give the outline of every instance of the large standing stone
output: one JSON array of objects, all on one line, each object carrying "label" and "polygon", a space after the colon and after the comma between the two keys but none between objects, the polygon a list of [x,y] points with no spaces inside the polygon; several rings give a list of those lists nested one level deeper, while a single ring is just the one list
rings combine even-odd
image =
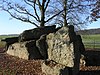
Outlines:
[{"label": "large standing stone", "polygon": [[28,59],[42,59],[42,56],[39,51],[37,47],[36,46],[36,41],[32,40],[30,41],[23,42],[17,43],[13,43],[15,44],[10,45],[7,51],[7,54],[19,57],[19,58]]},{"label": "large standing stone", "polygon": [[[69,73],[72,75],[77,75],[77,74],[79,71],[80,57],[81,53],[79,52],[83,52],[84,53],[84,47],[83,47],[84,45],[82,44],[82,40],[79,40],[82,38],[78,35],[76,35],[75,31],[74,33],[74,28],[71,24],[71,26],[65,27],[63,27],[56,32],[57,33],[52,33],[47,36],[48,51],[48,59],[51,60],[52,60],[58,63],[59,64],[63,65],[67,67],[69,67]],[[83,49],[81,49],[82,47]]]},{"label": "large standing stone", "polygon": [[69,28],[67,27],[63,27],[55,33],[51,33],[47,36],[48,50],[48,59],[52,60],[60,64],[64,65],[68,67],[73,67],[74,65],[74,57],[75,59],[74,52],[74,45],[72,41],[70,44],[71,39],[70,41],[69,30]]}]

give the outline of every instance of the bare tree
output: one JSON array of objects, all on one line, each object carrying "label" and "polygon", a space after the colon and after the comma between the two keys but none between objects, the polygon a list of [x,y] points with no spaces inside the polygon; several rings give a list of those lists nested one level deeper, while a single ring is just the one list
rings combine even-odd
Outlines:
[{"label": "bare tree", "polygon": [[58,9],[59,10],[57,11],[64,10],[63,13],[58,16],[60,17],[57,16],[55,20],[57,20],[54,22],[58,22],[58,24],[62,23],[61,24],[63,23],[64,27],[65,26],[69,24],[77,26],[79,29],[81,25],[82,28],[85,24],[86,26],[86,23],[90,20],[87,20],[88,16],[90,15],[91,11],[90,11],[94,5],[96,1],[94,0],[56,0],[57,3],[58,1],[59,7],[58,5],[55,9],[57,9],[57,7],[59,8],[60,7],[60,9]]},{"label": "bare tree", "polygon": [[[0,8],[5,11],[9,13],[11,16],[12,17],[18,20],[20,20],[24,22],[30,23],[36,26],[37,27],[41,27],[45,26],[45,23],[49,22],[49,21],[62,12],[62,11],[56,13],[51,15],[50,14],[46,14],[46,13],[49,8],[48,5],[49,7],[50,1],[51,0],[18,0],[20,1],[16,0],[0,0]],[[49,17],[46,16],[50,15],[49,16]]]},{"label": "bare tree", "polygon": [[92,11],[91,16],[93,21],[97,21],[98,18],[100,18],[100,0],[96,0],[96,2],[93,9],[90,11]]},{"label": "bare tree", "polygon": [[[93,11],[92,15],[92,19],[94,17],[100,17],[100,16],[95,16],[94,15],[94,11],[96,15],[98,15],[98,13],[100,13],[100,12],[97,11],[97,9],[94,9],[97,8],[98,8],[99,11],[99,6],[100,2],[99,0],[19,0],[21,1],[15,0],[0,0],[0,8],[5,11],[9,13],[13,18],[20,20],[24,22],[30,23],[36,26],[37,27],[41,27],[45,26],[46,23],[56,24],[60,25],[60,24],[65,26],[69,24],[77,26],[77,27],[84,26],[84,24],[86,24],[89,20],[88,16],[92,13],[91,12],[90,10],[92,10]],[[96,8],[93,8],[93,6],[96,5],[95,7]],[[96,3],[96,1],[98,1],[97,4]]]}]

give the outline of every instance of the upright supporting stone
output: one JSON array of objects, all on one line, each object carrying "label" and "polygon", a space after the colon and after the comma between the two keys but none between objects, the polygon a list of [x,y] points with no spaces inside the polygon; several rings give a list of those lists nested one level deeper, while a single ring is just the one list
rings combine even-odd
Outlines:
[{"label": "upright supporting stone", "polygon": [[46,74],[47,75],[69,75],[69,73],[68,68],[67,68],[63,65],[57,63],[53,61],[48,61],[47,59],[47,61],[42,63],[42,72]]},{"label": "upright supporting stone", "polygon": [[81,43],[78,37],[74,31],[74,27],[72,26],[68,26],[70,27],[63,27],[56,32],[57,33],[52,33],[47,36],[48,51],[48,59],[51,60],[52,60],[59,64],[63,65],[68,68],[69,74],[67,75],[77,75],[77,74],[79,71],[80,55],[80,45]]},{"label": "upright supporting stone", "polygon": [[67,27],[63,27],[55,33],[52,33],[47,36],[48,50],[48,59],[53,60],[58,63],[64,65],[68,67],[73,67],[74,65],[74,57],[75,59],[74,55],[74,51],[73,42],[71,44],[70,41],[71,41],[69,35],[69,31],[68,33],[69,29]]}]

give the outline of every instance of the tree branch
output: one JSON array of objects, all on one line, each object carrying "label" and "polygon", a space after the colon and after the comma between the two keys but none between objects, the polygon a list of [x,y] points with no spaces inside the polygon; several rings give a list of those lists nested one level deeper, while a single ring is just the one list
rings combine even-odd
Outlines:
[{"label": "tree branch", "polygon": [[34,7],[35,15],[37,16],[39,23],[40,21],[40,19],[37,13],[35,5],[36,1],[34,3],[33,9]]},{"label": "tree branch", "polygon": [[45,12],[47,8],[50,1],[51,0],[48,0],[48,1],[44,9],[45,9]]},{"label": "tree branch", "polygon": [[41,10],[41,6],[42,6],[39,0],[37,0],[38,2],[39,9]]},{"label": "tree branch", "polygon": [[62,12],[63,12],[63,10],[61,11],[60,12],[56,14],[51,17],[46,21],[44,22],[47,22],[52,19],[58,15]]},{"label": "tree branch", "polygon": [[24,1],[24,2],[32,7],[33,7],[33,5],[29,3],[25,0]]},{"label": "tree branch", "polygon": [[27,13],[29,15],[35,18],[36,20],[36,21],[40,22],[40,20],[38,19],[36,19],[38,18],[28,12],[29,11],[25,10]]},{"label": "tree branch", "polygon": [[9,10],[3,9],[5,11],[9,13],[11,17],[12,17],[16,19],[21,21],[26,22],[33,24],[37,27],[39,27],[37,24],[31,21],[27,18],[22,18],[15,15],[16,14],[13,15]]},{"label": "tree branch", "polygon": [[[20,7],[18,4],[17,7],[18,8],[23,11],[23,12],[22,12],[15,8],[10,5],[9,6],[15,10],[17,12],[21,14],[24,14],[32,16],[36,21],[40,21],[36,18],[38,17],[36,17],[27,11],[24,7]],[[25,11],[26,12],[24,12],[24,11]]]}]

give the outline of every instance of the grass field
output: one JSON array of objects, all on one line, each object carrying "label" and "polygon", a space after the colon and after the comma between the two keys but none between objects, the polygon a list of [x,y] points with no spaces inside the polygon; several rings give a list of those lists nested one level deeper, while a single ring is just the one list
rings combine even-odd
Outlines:
[{"label": "grass field", "polygon": [[84,44],[86,48],[100,48],[100,34],[96,34],[98,35],[82,35],[82,39]]},{"label": "grass field", "polygon": [[[82,36],[82,40],[85,46],[85,48],[100,48],[100,34],[96,34],[98,35],[80,35]],[[10,37],[16,37],[14,36],[0,36],[0,39],[2,39]],[[0,48],[5,46],[5,42],[0,42]]]},{"label": "grass field", "polygon": [[89,42],[93,41],[100,42],[100,34],[96,34],[98,35],[82,35],[83,42]]},{"label": "grass field", "polygon": [[8,38],[13,37],[17,37],[15,36],[7,35],[9,36],[5,35],[0,35],[0,39]]},{"label": "grass field", "polygon": [[17,37],[15,36],[7,35],[9,36],[5,35],[0,35],[0,48],[4,47],[6,43],[5,42],[1,42],[1,38],[2,39],[13,37]]}]

